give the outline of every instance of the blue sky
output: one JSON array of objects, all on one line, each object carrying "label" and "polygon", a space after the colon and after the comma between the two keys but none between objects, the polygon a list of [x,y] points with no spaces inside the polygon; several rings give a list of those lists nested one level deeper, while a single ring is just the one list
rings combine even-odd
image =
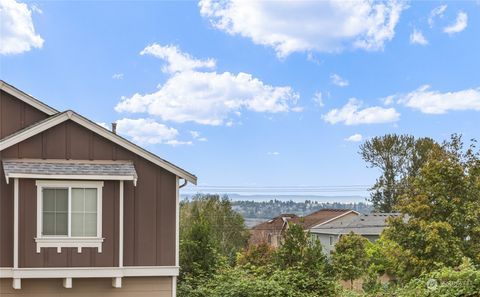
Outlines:
[{"label": "blue sky", "polygon": [[[452,133],[462,133],[466,138],[479,137],[480,87],[480,4],[474,1],[372,2],[247,2],[227,1],[220,5],[214,1],[191,2],[135,1],[16,2],[12,0],[0,0],[2,25],[0,44],[0,78],[60,110],[72,109],[101,124],[118,121],[121,134],[162,157],[196,174],[201,186],[233,186],[238,187],[371,185],[379,172],[366,168],[358,153],[359,145],[368,138],[389,133],[404,133],[444,140]],[[348,196],[354,192],[337,192]]]}]

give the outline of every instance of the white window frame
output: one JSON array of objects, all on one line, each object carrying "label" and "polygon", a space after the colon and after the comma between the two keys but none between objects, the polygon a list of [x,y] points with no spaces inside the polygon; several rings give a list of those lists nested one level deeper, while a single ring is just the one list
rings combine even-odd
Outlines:
[{"label": "white window frame", "polygon": [[[36,180],[37,192],[37,236],[35,239],[37,253],[40,253],[41,249],[51,247],[57,248],[57,252],[61,254],[61,248],[77,248],[77,252],[81,254],[82,248],[97,248],[100,254],[102,251],[102,244],[104,240],[102,236],[102,195],[104,183],[103,181],[80,181],[58,180]],[[97,189],[97,235],[93,237],[85,237],[71,236],[71,188],[93,188]],[[42,235],[43,225],[43,188],[68,188],[68,236],[56,235]]]},{"label": "white window frame", "polygon": [[330,246],[334,246],[335,244],[334,236],[332,235],[330,235],[329,238],[329,242]]}]

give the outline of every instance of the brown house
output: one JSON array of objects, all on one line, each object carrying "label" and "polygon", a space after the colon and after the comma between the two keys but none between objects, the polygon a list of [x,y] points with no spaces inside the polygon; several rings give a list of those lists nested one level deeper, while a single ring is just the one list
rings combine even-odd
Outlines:
[{"label": "brown house", "polygon": [[251,235],[249,240],[249,244],[257,245],[261,243],[266,243],[275,248],[281,246],[281,239],[283,234],[288,227],[292,223],[301,225],[306,232],[313,228],[318,227],[330,222],[343,220],[358,216],[359,213],[355,211],[347,209],[322,209],[303,217],[299,217],[294,214],[282,214],[266,222],[264,222],[255,226],[250,230]]},{"label": "brown house", "polygon": [[0,80],[0,295],[14,296],[33,293],[37,296],[65,295],[84,296],[94,294],[132,296],[176,296],[176,278],[179,272],[179,188],[189,182],[196,184],[196,176],[166,161],[72,111],[59,112],[25,93]]}]

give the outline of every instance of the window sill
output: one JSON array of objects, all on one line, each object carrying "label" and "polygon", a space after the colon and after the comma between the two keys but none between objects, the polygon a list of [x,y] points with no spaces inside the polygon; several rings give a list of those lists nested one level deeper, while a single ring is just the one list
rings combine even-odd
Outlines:
[{"label": "window sill", "polygon": [[77,248],[77,252],[80,253],[82,252],[82,248],[98,248],[98,253],[102,253],[102,246],[104,238],[91,237],[87,238],[66,238],[44,237],[42,238],[35,238],[36,246],[36,252],[40,254],[41,248],[57,248],[57,253],[61,253],[61,248]]}]

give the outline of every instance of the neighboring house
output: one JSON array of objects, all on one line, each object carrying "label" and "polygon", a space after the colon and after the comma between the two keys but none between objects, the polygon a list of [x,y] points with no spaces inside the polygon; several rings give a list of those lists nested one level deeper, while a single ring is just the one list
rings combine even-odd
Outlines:
[{"label": "neighboring house", "polygon": [[310,231],[314,238],[319,239],[326,254],[330,255],[341,236],[352,232],[363,236],[372,242],[375,242],[379,237],[381,233],[385,228],[387,224],[387,218],[400,215],[397,213],[372,213],[370,214],[362,214],[355,217],[348,221],[333,221],[311,228]]},{"label": "neighboring house", "polygon": [[278,216],[267,221],[254,226],[250,229],[250,233],[249,244],[253,245],[257,245],[262,243],[266,243],[275,248],[281,244],[281,239],[283,232],[287,229],[289,221],[293,219],[298,218],[295,214],[282,214]]},{"label": "neighboring house", "polygon": [[196,176],[166,161],[72,111],[59,112],[25,93],[0,80],[0,295],[17,296],[28,294],[39,296],[87,296],[91,295],[176,296],[176,278],[179,272],[179,188],[189,182],[196,184]]},{"label": "neighboring house", "polygon": [[252,228],[249,244],[257,245],[261,243],[267,243],[275,248],[281,245],[281,239],[284,232],[288,227],[288,225],[293,223],[301,225],[305,231],[309,230],[312,228],[320,226],[328,222],[350,220],[354,217],[358,216],[359,213],[355,211],[346,209],[322,209],[303,217],[299,217],[293,214],[283,214],[263,223],[257,225]]}]

